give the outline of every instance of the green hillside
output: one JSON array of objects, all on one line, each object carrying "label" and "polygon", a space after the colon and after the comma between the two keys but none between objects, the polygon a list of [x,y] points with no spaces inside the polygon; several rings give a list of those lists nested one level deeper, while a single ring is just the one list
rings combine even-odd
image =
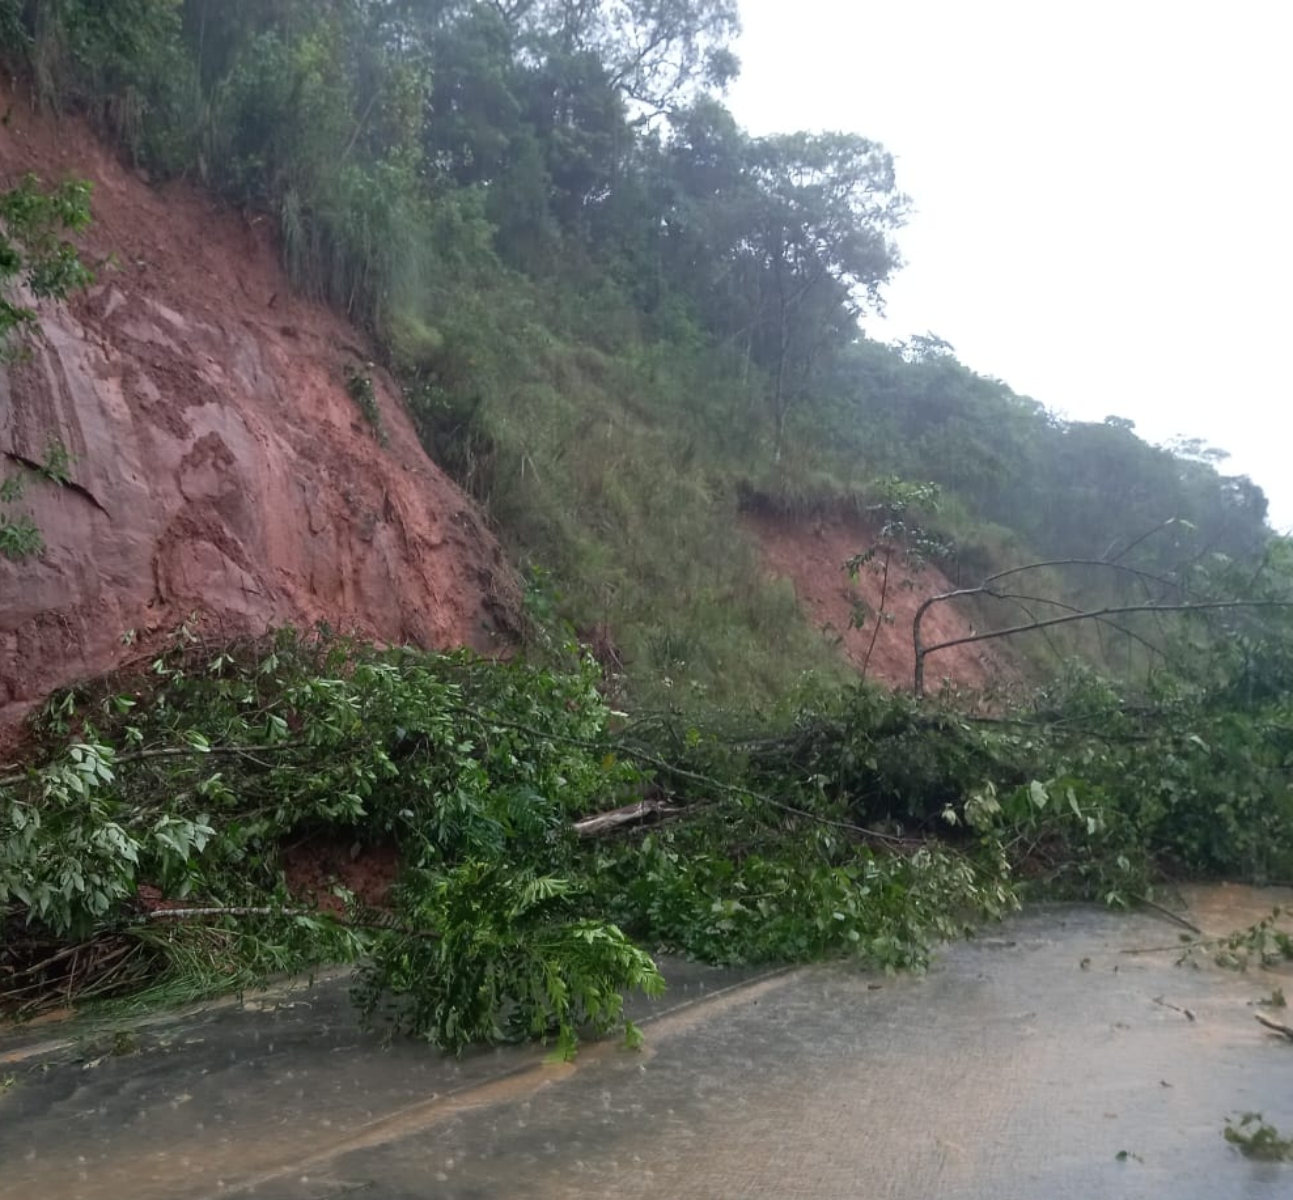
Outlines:
[{"label": "green hillside", "polygon": [[[800,618],[788,589],[765,582],[738,510],[752,495],[793,513],[836,502],[865,509],[882,498],[877,480],[936,482],[943,500],[921,518],[946,546],[945,569],[960,583],[1033,559],[1109,557],[1169,520],[1177,522],[1136,548],[1136,563],[1161,572],[1216,552],[1242,562],[1260,554],[1267,537],[1264,495],[1246,479],[1223,476],[1206,447],[1166,450],[1142,442],[1128,422],[1071,423],[967,368],[933,335],[894,348],[865,339],[857,325],[901,265],[900,232],[908,205],[886,149],[855,133],[751,137],[722,105],[723,88],[737,69],[732,0],[471,3],[458,0],[56,0],[0,0],[4,55],[45,107],[88,115],[155,179],[194,178],[242,209],[274,218],[285,262],[300,289],[336,304],[372,331],[405,389],[430,452],[491,510],[520,565],[536,569],[536,610],[561,616],[579,630],[606,629],[641,696],[656,695],[660,678],[680,673],[711,699],[782,695],[805,667],[838,672],[831,652]],[[1050,583],[1104,601],[1132,596],[1097,572]],[[1080,636],[1069,644],[1100,655],[1108,646]]]}]

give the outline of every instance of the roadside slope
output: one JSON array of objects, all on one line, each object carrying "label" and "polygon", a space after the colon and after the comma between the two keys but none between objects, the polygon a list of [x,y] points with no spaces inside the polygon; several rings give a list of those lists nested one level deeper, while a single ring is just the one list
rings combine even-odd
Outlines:
[{"label": "roadside slope", "polygon": [[[323,622],[384,640],[488,649],[504,636],[518,598],[513,578],[479,511],[424,454],[390,380],[369,366],[366,341],[338,315],[293,295],[263,228],[222,209],[193,187],[175,185],[158,192],[122,165],[77,122],[39,120],[21,100],[0,132],[0,186],[10,186],[28,170],[50,183],[70,176],[92,180],[94,224],[82,246],[87,257],[101,262],[95,287],[66,306],[41,306],[41,332],[26,359],[0,371],[0,476],[44,460],[52,444],[70,454],[70,487],[32,478],[15,507],[32,515],[47,545],[39,558],[0,562],[0,737],[53,688],[130,660],[197,613],[205,633],[255,633],[270,624]],[[348,368],[371,376],[382,440],[346,390]]]}]

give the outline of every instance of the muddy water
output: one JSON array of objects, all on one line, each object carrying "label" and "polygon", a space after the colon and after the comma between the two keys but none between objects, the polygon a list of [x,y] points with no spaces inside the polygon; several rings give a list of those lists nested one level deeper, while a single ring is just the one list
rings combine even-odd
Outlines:
[{"label": "muddy water", "polygon": [[[340,982],[261,1001],[254,1012],[227,1007],[145,1027],[122,1056],[116,1040],[8,1050],[15,1084],[0,1099],[0,1194],[5,1200],[255,1196],[302,1200],[330,1197],[843,1197],[907,1198],[1286,1197],[1293,1195],[1293,1166],[1250,1164],[1221,1139],[1225,1117],[1254,1110],[1293,1132],[1293,1046],[1255,1023],[1256,1003],[1279,985],[1293,996],[1293,975],[1176,965],[1178,928],[1157,917],[1053,908],[1032,912],[945,951],[925,977],[883,978],[836,966],[746,977],[675,966],[672,995],[644,1013],[649,1045],[637,1054],[610,1045],[588,1046],[574,1065],[550,1065],[535,1051],[497,1051],[448,1061],[417,1045],[383,1046],[355,1030]],[[1257,919],[1285,895],[1213,888],[1186,896],[1194,921],[1217,934]]]}]

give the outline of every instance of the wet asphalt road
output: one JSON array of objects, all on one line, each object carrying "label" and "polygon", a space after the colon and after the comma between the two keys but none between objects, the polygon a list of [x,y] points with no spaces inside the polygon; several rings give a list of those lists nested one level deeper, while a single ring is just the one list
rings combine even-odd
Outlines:
[{"label": "wet asphalt road", "polygon": [[[729,1197],[1024,1200],[1167,1197],[1174,1200],[1293,1197],[1293,1164],[1250,1163],[1221,1137],[1225,1117],[1252,1110],[1293,1134],[1293,1044],[1257,1025],[1258,1002],[1280,986],[1293,997],[1293,973],[1176,965],[1179,928],[1152,914],[1126,916],[1085,908],[1046,908],[1025,914],[943,951],[925,976],[878,977],[841,964],[760,975],[666,964],[673,985],[663,1001],[641,1007],[648,1046],[638,1054],[610,1044],[585,1046],[575,1064],[551,1064],[534,1049],[502,1049],[447,1060],[422,1045],[382,1042],[357,1030],[341,978],[146,1023],[84,1031],[29,1030],[0,1044],[0,1196],[5,1200],[161,1200],[249,1196],[287,1200],[536,1197]],[[1289,896],[1214,887],[1187,894],[1190,918],[1214,934],[1246,925]]]}]

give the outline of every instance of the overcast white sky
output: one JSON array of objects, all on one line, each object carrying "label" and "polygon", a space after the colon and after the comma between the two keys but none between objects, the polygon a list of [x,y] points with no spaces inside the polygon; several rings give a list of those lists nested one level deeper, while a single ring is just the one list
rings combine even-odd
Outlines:
[{"label": "overcast white sky", "polygon": [[739,120],[754,133],[810,129],[848,129],[884,143],[897,159],[899,183],[917,210],[899,240],[907,265],[887,291],[888,321],[866,320],[867,332],[884,340],[930,331],[952,343],[964,363],[1075,419],[1129,416],[1149,441],[1195,435],[1232,453],[1223,471],[1248,474],[1267,491],[1276,528],[1293,527],[1293,403],[1293,3],[1288,0],[792,0],[739,0],[746,30],[739,45],[743,74],[728,99]]}]

